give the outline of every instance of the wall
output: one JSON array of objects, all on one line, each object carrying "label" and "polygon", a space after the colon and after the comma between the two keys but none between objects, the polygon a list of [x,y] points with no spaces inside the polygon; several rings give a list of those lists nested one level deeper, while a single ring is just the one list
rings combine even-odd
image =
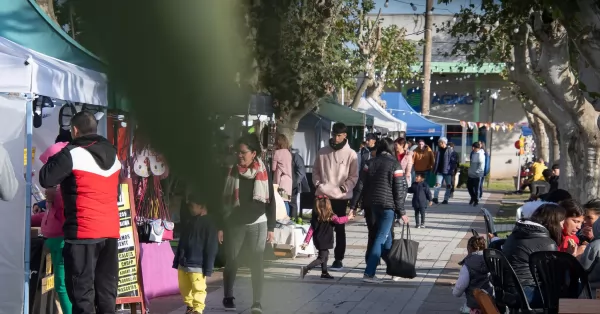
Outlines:
[{"label": "wall", "polygon": [[[454,120],[488,122],[495,122],[526,123],[525,114],[518,99],[512,94],[508,83],[497,74],[486,73],[484,68],[480,74],[440,74],[434,67],[431,84],[432,100],[430,114],[439,118],[429,117],[433,121],[445,124],[449,139],[453,141],[463,160],[468,160],[472,138],[470,129],[466,147],[462,148],[462,134],[457,134],[461,129],[453,126],[460,126],[459,122]],[[479,139],[486,142],[486,150],[490,151],[490,143],[492,156],[491,165],[491,178],[509,178],[517,173],[518,157],[513,143],[520,137],[520,131],[518,127],[511,131],[488,131],[483,128]],[[407,29],[408,38],[416,41],[422,39],[423,35],[418,33],[423,30],[424,20],[422,16],[409,14],[399,14],[397,15],[383,15],[383,21],[384,25],[396,24]],[[434,28],[433,40],[432,61],[447,62],[464,62],[464,57],[444,57],[442,52],[451,50],[454,39],[443,33],[437,33]],[[392,92],[403,91],[407,99],[416,110],[420,112],[420,90],[416,90],[422,82],[398,82],[397,87],[385,91]],[[453,17],[448,15],[434,15],[434,24],[450,23]],[[495,110],[492,110],[492,100],[490,96],[494,91],[499,92]],[[477,101],[477,93],[479,89],[480,103],[478,110],[473,106]]]}]

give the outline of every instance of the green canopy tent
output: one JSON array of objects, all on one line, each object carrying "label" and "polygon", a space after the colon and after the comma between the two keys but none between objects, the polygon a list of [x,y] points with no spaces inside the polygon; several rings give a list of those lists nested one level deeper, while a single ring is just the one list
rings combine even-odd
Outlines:
[{"label": "green canopy tent", "polygon": [[319,101],[319,106],[317,107],[316,114],[334,122],[341,122],[348,126],[348,138],[349,144],[353,149],[358,150],[360,144],[364,139],[365,128],[372,128],[374,123],[374,117],[370,115],[356,111],[340,104],[331,96],[326,96]]}]

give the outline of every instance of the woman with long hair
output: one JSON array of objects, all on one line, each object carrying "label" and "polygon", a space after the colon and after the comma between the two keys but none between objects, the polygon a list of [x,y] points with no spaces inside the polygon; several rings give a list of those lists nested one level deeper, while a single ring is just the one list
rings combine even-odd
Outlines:
[{"label": "woman with long hair", "polygon": [[[261,147],[258,137],[251,133],[239,139],[236,146],[237,150],[237,164],[232,165],[229,170],[224,189],[224,216],[218,232],[218,237],[221,244],[225,238],[224,248],[226,263],[223,280],[224,284],[224,294],[223,305],[227,311],[236,311],[233,294],[233,289],[240,261],[244,260],[250,268],[253,293],[253,304],[251,308],[251,313],[262,313],[261,301],[263,292],[264,270],[263,264],[265,245],[273,240],[273,232],[276,221],[276,211],[272,179],[260,157]],[[240,256],[243,247],[247,256]]]},{"label": "woman with long hair", "polygon": [[275,141],[275,149],[272,161],[273,182],[278,185],[278,193],[283,199],[288,217],[291,217],[290,207],[290,203],[292,192],[293,179],[292,178],[293,173],[292,162],[292,154],[291,154],[289,142],[286,136],[282,134],[277,134]]},{"label": "woman with long hair", "polygon": [[404,209],[404,204],[407,191],[407,183],[404,172],[395,155],[395,142],[390,138],[384,138],[378,144],[376,157],[368,162],[361,171],[360,178],[355,191],[362,196],[363,205],[371,209],[375,224],[373,230],[375,234],[374,240],[367,257],[367,265],[364,274],[363,280],[367,282],[378,282],[379,280],[375,277],[376,269],[382,256],[385,256],[391,247],[392,241],[391,231],[394,221],[395,215],[401,216],[404,223],[408,223],[408,217]]},{"label": "woman with long hair", "polygon": [[413,153],[407,147],[407,142],[405,138],[400,137],[395,140],[395,155],[401,166],[401,169],[404,171],[406,180],[409,186],[412,182],[413,157]]},{"label": "woman with long hair", "polygon": [[540,251],[557,251],[561,245],[563,240],[563,228],[566,216],[566,211],[562,206],[552,203],[546,203],[542,205],[532,214],[530,218],[517,221],[513,230],[502,247],[502,251],[513,268],[519,280],[532,307],[539,307],[541,304],[541,296],[533,278],[529,266],[529,257],[532,253]]},{"label": "woman with long hair", "polygon": [[566,216],[562,231],[562,241],[559,247],[559,251],[563,252],[567,252],[576,256],[580,255],[583,251],[583,246],[581,250],[579,250],[580,241],[577,233],[581,230],[584,219],[584,211],[580,203],[573,199],[566,199],[558,204],[564,208],[565,208]]}]

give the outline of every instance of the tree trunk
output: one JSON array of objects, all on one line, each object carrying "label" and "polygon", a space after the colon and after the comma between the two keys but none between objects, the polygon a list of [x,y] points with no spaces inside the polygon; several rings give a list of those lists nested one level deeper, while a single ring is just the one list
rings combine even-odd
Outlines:
[{"label": "tree trunk", "polygon": [[387,104],[386,105],[386,101],[381,98],[381,94],[383,93],[385,85],[385,83],[381,81],[374,81],[372,85],[367,88],[366,92],[367,98],[371,98],[377,102],[381,107],[385,109]]},{"label": "tree trunk", "polygon": [[552,159],[553,163],[559,163],[561,158],[560,151],[559,135],[558,128],[553,125],[548,126],[551,130],[551,147]]},{"label": "tree trunk", "polygon": [[353,100],[351,106],[353,109],[357,109],[359,107],[360,101],[363,95],[369,86],[373,84],[373,80],[374,74],[372,75],[370,74],[366,77],[365,77],[359,86],[353,98]]},{"label": "tree trunk", "polygon": [[54,21],[58,24],[57,18],[55,14],[54,7],[54,0],[36,0],[36,2],[45,13]]},{"label": "tree trunk", "polygon": [[550,156],[549,149],[549,141],[547,132],[544,123],[535,115],[526,111],[526,116],[530,126],[534,134],[535,150],[535,155],[542,158],[546,161],[549,161]]}]

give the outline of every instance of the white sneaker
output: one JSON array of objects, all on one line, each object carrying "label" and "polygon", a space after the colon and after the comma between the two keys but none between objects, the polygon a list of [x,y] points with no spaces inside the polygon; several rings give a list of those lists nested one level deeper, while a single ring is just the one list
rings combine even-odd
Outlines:
[{"label": "white sneaker", "polygon": [[402,278],[400,277],[394,276],[390,277],[392,278],[392,281],[396,282],[401,281]]},{"label": "white sneaker", "polygon": [[363,276],[363,282],[374,283],[381,283],[381,280],[375,276],[371,277],[366,275],[366,274],[364,275]]}]

